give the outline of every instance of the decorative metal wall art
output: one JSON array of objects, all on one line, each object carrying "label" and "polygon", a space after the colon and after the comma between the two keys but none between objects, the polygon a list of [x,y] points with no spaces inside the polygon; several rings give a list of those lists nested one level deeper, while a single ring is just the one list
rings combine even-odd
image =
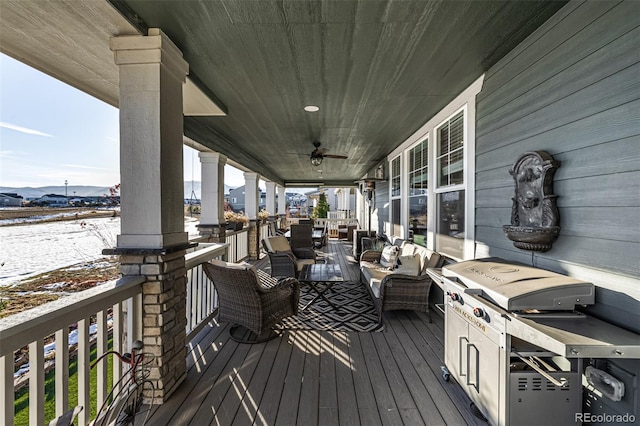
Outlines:
[{"label": "decorative metal wall art", "polygon": [[503,225],[503,230],[507,237],[514,242],[514,246],[524,250],[543,252],[550,250],[559,233],[559,215],[556,202],[557,196],[553,194],[553,176],[560,163],[554,160],[551,155],[544,151],[534,151],[521,154],[509,171],[515,182],[515,196],[512,201],[511,225]]}]

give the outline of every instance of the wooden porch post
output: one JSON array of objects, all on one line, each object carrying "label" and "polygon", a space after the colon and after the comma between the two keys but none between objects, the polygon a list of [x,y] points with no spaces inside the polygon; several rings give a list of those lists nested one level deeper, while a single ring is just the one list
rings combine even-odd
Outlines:
[{"label": "wooden porch post", "polygon": [[276,192],[275,190],[276,186],[276,182],[266,182],[266,210],[272,215],[276,215]]},{"label": "wooden porch post", "polygon": [[225,242],[226,223],[224,217],[224,169],[227,159],[227,157],[218,153],[210,152],[200,152],[199,156],[201,164],[201,183],[202,187],[201,204],[201,214],[200,223],[198,227],[201,235],[208,237],[210,242]]},{"label": "wooden porch post", "polygon": [[278,192],[278,207],[277,212],[278,216],[284,217],[286,214],[286,188],[282,186],[278,186],[277,188]]},{"label": "wooden porch post", "polygon": [[[188,66],[177,47],[158,29],[149,29],[148,36],[123,36],[112,38],[109,43],[119,69],[120,86],[119,105],[120,113],[121,229],[116,248],[105,252],[120,255],[120,270],[123,275],[141,275],[147,277],[143,287],[142,336],[133,336],[142,339],[145,345],[144,351],[153,353],[156,357],[150,377],[156,384],[154,403],[163,403],[186,376],[186,299],[186,273],[184,255],[189,246],[187,234],[184,230],[183,155],[183,117],[182,86],[188,72]],[[134,335],[135,330],[127,330]]]},{"label": "wooden porch post", "polygon": [[244,172],[245,184],[245,214],[250,218],[249,231],[249,257],[252,259],[259,259],[259,234],[257,224],[258,202],[259,204],[258,189],[258,183],[259,177],[258,173]]}]

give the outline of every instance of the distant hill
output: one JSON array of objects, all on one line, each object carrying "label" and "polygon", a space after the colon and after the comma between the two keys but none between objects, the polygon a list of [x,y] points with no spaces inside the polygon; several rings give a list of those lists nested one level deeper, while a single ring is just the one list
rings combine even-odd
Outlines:
[{"label": "distant hill", "polygon": [[[65,186],[45,186],[43,187],[24,187],[20,188],[6,187],[0,187],[0,193],[16,193],[20,195],[26,200],[35,199],[47,194],[52,194],[65,195]],[[101,196],[109,193],[109,187],[89,186],[79,186],[69,185],[66,189],[68,197],[79,196]],[[192,181],[184,181],[184,198],[187,199],[191,198],[192,192],[195,193],[195,198],[201,199],[201,181],[194,181],[192,186]],[[224,185],[226,195],[232,187],[228,185]]]}]

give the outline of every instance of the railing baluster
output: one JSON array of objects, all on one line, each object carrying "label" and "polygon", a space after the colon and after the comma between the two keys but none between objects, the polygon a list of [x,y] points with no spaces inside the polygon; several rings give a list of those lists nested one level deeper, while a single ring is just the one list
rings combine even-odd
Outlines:
[{"label": "railing baluster", "polygon": [[44,422],[44,347],[42,338],[38,338],[37,340],[29,344],[29,424],[32,426],[41,426]]},{"label": "railing baluster", "polygon": [[87,317],[77,322],[77,334],[78,340],[77,349],[78,395],[78,405],[85,408],[81,411],[78,417],[79,424],[88,424],[90,419],[90,358],[89,360],[90,353],[89,330],[90,319]]},{"label": "railing baluster", "polygon": [[[104,310],[97,313],[97,352],[98,356],[108,351],[108,340],[107,317],[107,312]],[[108,370],[107,359],[102,359],[96,367],[97,373],[97,401],[99,402],[104,401],[108,393]]]},{"label": "railing baluster", "polygon": [[188,268],[187,273],[187,286],[186,309],[186,316],[187,322],[186,326],[188,331],[192,328],[193,320],[192,312],[193,290],[194,285],[193,280],[193,270]]},{"label": "railing baluster", "polygon": [[188,303],[186,315],[188,319],[187,324],[187,340],[196,333],[215,315],[217,308],[217,295],[213,284],[206,275],[201,265],[206,262],[215,258],[219,259],[226,258],[230,261],[229,251],[235,239],[242,235],[246,237],[246,232],[237,232],[226,237],[227,244],[201,244],[202,248],[186,255],[185,261],[189,279],[187,286],[187,299]]},{"label": "railing baluster", "polygon": [[60,416],[69,409],[69,396],[68,392],[69,376],[69,350],[68,339],[69,335],[68,328],[66,326],[56,332],[55,337],[55,394],[56,416]]},{"label": "railing baluster", "polygon": [[0,357],[0,375],[3,379],[2,386],[3,390],[2,396],[0,398],[0,424],[5,425],[12,425],[14,422],[14,356],[13,352],[11,352],[4,356]]},{"label": "railing baluster", "polygon": [[[113,350],[119,352],[123,351],[123,303],[117,303],[113,305],[112,318],[112,341]],[[112,386],[114,389],[114,393],[119,391],[119,387],[118,383],[119,379],[122,375],[123,365],[117,357],[112,357],[112,369],[113,373],[112,382],[113,380]],[[98,401],[100,405],[103,401]]]}]

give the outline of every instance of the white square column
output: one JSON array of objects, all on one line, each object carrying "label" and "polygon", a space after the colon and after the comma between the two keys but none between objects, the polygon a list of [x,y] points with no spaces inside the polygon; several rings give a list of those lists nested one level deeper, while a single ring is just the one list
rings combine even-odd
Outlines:
[{"label": "white square column", "polygon": [[284,217],[286,214],[286,188],[282,186],[278,186],[277,188],[278,194],[278,206],[277,215],[280,216]]},{"label": "white square column", "polygon": [[276,215],[276,182],[266,182],[266,209],[270,215]]},{"label": "white square column", "polygon": [[188,236],[184,229],[183,156],[183,109],[182,86],[188,73],[188,64],[183,60],[181,52],[159,29],[149,29],[149,36],[121,36],[110,39],[110,46],[115,55],[115,61],[119,68],[120,93],[119,98],[120,125],[121,221],[121,233],[118,237],[117,248],[164,248],[188,243]]},{"label": "white square column", "polygon": [[258,185],[259,175],[256,173],[246,172],[244,173],[245,183],[245,214],[253,221],[257,220],[258,207],[259,203]]},{"label": "white square column", "polygon": [[227,157],[218,153],[210,152],[199,152],[199,156],[201,164],[201,213],[200,224],[203,226],[224,224],[224,169],[227,161]]}]

